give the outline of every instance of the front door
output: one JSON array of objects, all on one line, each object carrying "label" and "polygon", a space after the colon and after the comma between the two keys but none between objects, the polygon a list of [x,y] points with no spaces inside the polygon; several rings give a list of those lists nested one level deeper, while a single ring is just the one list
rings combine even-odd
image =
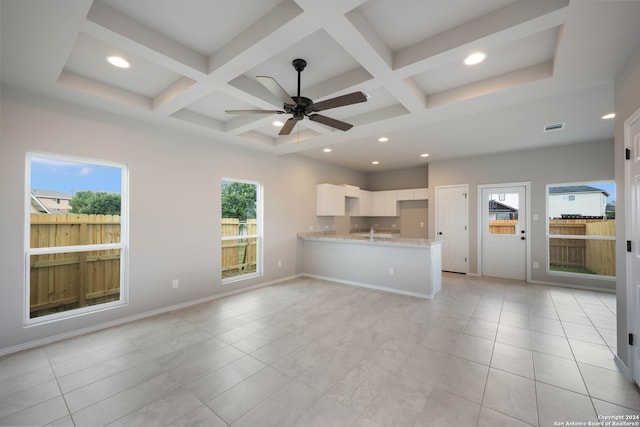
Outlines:
[{"label": "front door", "polygon": [[461,273],[467,273],[468,243],[468,185],[463,185],[441,186],[436,187],[436,239],[443,239],[442,250],[442,269],[445,271]]},{"label": "front door", "polygon": [[526,280],[526,241],[527,235],[526,212],[526,185],[522,184],[500,186],[487,186],[481,187],[480,196],[480,204],[482,209],[481,220],[482,225],[481,244],[482,275],[520,280]]}]

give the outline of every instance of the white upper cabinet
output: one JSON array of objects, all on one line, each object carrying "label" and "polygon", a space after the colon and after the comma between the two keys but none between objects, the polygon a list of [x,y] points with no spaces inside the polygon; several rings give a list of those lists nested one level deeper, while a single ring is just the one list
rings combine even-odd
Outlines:
[{"label": "white upper cabinet", "polygon": [[345,216],[345,200],[346,194],[345,187],[341,185],[325,184],[317,184],[317,216]]},{"label": "white upper cabinet", "polygon": [[374,209],[373,216],[398,216],[397,207],[397,190],[392,190],[390,191],[378,191],[374,192]]},{"label": "white upper cabinet", "polygon": [[347,208],[350,216],[376,217],[393,216],[399,216],[397,201],[414,200],[428,200],[428,189],[424,188],[383,191],[371,191],[363,190],[356,186],[349,185],[317,184],[317,216],[345,216]]},{"label": "white upper cabinet", "polygon": [[349,208],[349,216],[373,216],[374,193],[369,191],[363,190],[359,190],[359,198],[348,198]]},{"label": "white upper cabinet", "polygon": [[346,197],[358,198],[360,194],[360,188],[356,186],[344,184],[345,189],[345,193]]},{"label": "white upper cabinet", "polygon": [[418,188],[416,189],[409,189],[397,190],[397,201],[418,200],[428,200],[428,188]]}]

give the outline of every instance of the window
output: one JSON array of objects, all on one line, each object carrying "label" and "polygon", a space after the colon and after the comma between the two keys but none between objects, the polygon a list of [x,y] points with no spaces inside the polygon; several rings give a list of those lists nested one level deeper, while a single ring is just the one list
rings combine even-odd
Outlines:
[{"label": "window", "polygon": [[221,187],[221,196],[222,278],[224,283],[257,276],[261,274],[262,255],[262,216],[261,185],[252,182],[228,179],[223,179]]},{"label": "window", "polygon": [[547,186],[547,209],[548,271],[555,274],[589,274],[615,278],[615,236],[616,232],[615,213],[615,182],[588,182],[575,184],[555,184]]},{"label": "window", "polygon": [[[25,324],[34,324],[107,308],[125,303],[125,286],[127,227],[126,191],[127,175],[126,167],[118,164],[37,153],[26,153],[26,223],[25,238],[26,279]],[[69,205],[62,208],[57,203],[49,204],[52,194],[64,195]],[[56,201],[64,197],[53,197]]]}]

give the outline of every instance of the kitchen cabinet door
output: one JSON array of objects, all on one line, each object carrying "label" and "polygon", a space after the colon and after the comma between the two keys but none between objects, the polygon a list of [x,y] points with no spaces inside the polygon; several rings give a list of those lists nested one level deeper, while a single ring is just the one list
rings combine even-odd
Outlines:
[{"label": "kitchen cabinet door", "polygon": [[345,216],[345,187],[331,184],[317,184],[317,216]]}]

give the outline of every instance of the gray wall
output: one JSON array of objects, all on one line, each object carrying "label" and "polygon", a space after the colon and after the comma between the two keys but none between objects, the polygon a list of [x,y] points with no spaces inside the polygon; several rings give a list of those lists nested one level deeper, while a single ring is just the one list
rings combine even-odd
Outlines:
[{"label": "gray wall", "polygon": [[617,281],[617,332],[618,338],[617,342],[618,356],[624,364],[628,364],[630,349],[627,343],[627,335],[630,331],[627,324],[627,300],[626,251],[625,241],[629,238],[626,233],[625,220],[625,215],[628,203],[626,199],[625,167],[623,154],[624,150],[624,121],[640,107],[640,46],[639,44],[622,69],[615,82],[615,110],[616,114],[615,131],[615,159],[617,194],[617,242],[616,251],[618,255],[616,259]]},{"label": "gray wall", "polygon": [[[317,183],[334,181],[366,186],[365,174],[292,155],[281,157],[235,148],[230,144],[149,125],[3,87],[0,144],[0,193],[3,197],[0,231],[0,270],[3,276],[0,291],[0,352],[52,336],[58,336],[179,304],[293,276],[301,271],[296,233],[313,228],[336,227],[340,232],[349,231],[346,217],[336,221],[318,218],[315,213]],[[23,328],[24,249],[25,153],[29,150],[112,161],[127,164],[130,172],[130,208],[129,305],[115,309],[27,328]],[[264,276],[223,286],[220,277],[220,182],[223,177],[260,181],[264,186]],[[172,278],[180,278],[180,289],[171,289]],[[277,267],[278,260],[282,260],[282,268]]]},{"label": "gray wall", "polygon": [[404,189],[417,188],[425,188],[429,186],[429,170],[427,164],[425,166],[401,170],[369,173],[367,176],[367,185],[364,189],[372,191],[378,191]]},{"label": "gray wall", "polygon": [[[434,162],[429,165],[429,200],[435,200],[435,188],[442,185],[469,184],[469,273],[478,273],[477,233],[478,229],[478,185],[517,182],[531,182],[531,201],[530,212],[538,215],[540,219],[529,224],[528,236],[531,242],[531,260],[539,262],[540,268],[532,271],[532,281],[557,283],[592,288],[614,290],[615,282],[585,278],[574,278],[547,274],[544,267],[546,263],[546,232],[545,227],[546,205],[546,185],[554,183],[566,183],[614,179],[613,141],[603,141],[532,150],[519,151],[440,162]],[[429,216],[430,238],[434,238],[435,222],[435,210]]]}]

